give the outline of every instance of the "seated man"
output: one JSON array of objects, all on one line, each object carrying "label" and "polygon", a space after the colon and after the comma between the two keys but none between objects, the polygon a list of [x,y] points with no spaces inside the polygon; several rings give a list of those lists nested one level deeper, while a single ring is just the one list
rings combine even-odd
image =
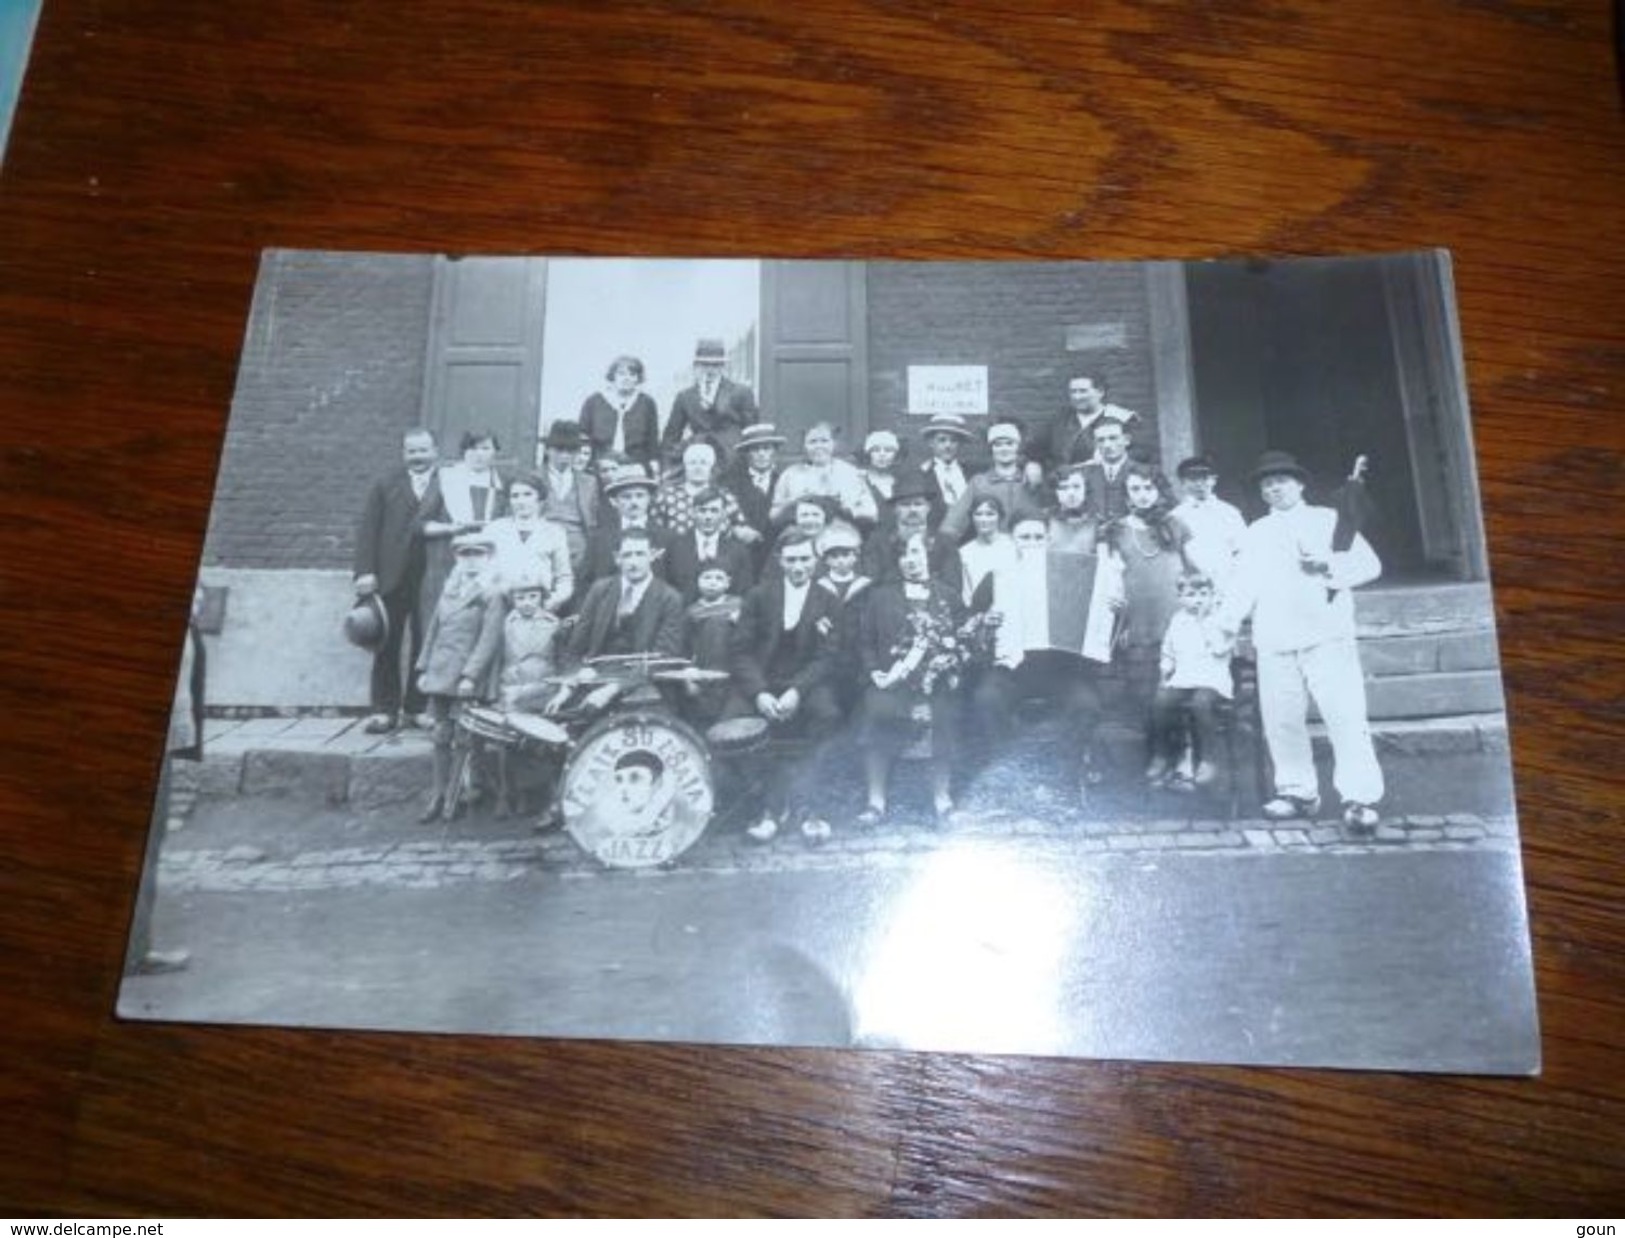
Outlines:
[{"label": "seated man", "polygon": [[[616,555],[618,574],[594,582],[585,596],[569,638],[566,661],[572,668],[599,657],[650,653],[682,658],[685,649],[684,606],[678,591],[653,576],[651,533],[635,529],[623,531]],[[595,688],[584,701],[584,708],[601,709],[613,701],[624,685],[614,682]],[[564,687],[549,705],[550,713],[562,708],[571,691]]]},{"label": "seated man", "polygon": [[812,842],[830,837],[829,823],[811,814],[810,792],[817,782],[823,745],[840,725],[840,715],[831,683],[840,605],[830,592],[812,587],[816,561],[812,539],[793,529],[782,534],[778,549],[779,569],[745,595],[734,631],[732,663],[736,692],[727,712],[732,716],[756,715],[768,721],[772,737],[806,740],[812,745],[805,755],[786,759],[760,820],[746,831],[753,840],[767,843],[777,834],[780,821],[801,817],[801,833]]},{"label": "seated man", "polygon": [[1100,672],[1110,659],[1114,612],[1123,604],[1121,575],[1112,556],[1050,554],[1047,524],[1041,515],[1018,519],[1014,529],[1017,558],[1013,567],[989,577],[993,610],[1003,616],[997,637],[994,667],[981,677],[973,693],[977,712],[999,739],[1007,737],[1017,703],[1039,695],[1059,705],[1078,764],[1080,796],[1087,802],[1093,775],[1092,742],[1103,711]]}]

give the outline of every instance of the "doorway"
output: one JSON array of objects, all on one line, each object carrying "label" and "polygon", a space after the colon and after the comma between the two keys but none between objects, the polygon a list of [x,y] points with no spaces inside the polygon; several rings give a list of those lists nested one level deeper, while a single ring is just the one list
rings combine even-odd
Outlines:
[{"label": "doorway", "polygon": [[1468,531],[1479,520],[1463,399],[1448,350],[1448,298],[1428,298],[1420,291],[1437,284],[1440,272],[1433,254],[1366,259],[1191,263],[1186,270],[1197,445],[1215,461],[1227,496],[1250,520],[1264,509],[1247,476],[1262,450],[1292,452],[1314,478],[1309,501],[1328,504],[1358,455],[1368,456],[1372,518],[1365,532],[1384,563],[1384,580],[1394,583],[1483,578],[1481,558]]}]

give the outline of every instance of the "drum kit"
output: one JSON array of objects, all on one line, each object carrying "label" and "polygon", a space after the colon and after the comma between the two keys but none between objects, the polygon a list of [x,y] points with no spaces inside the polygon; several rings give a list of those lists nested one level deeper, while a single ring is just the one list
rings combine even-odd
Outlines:
[{"label": "drum kit", "polygon": [[486,745],[525,757],[563,764],[555,789],[565,828],[579,846],[608,866],[637,868],[671,862],[694,844],[704,832],[715,809],[712,760],[758,749],[768,733],[764,719],[749,717],[720,722],[703,736],[672,710],[659,690],[662,685],[683,689],[727,681],[728,672],[697,667],[689,659],[651,654],[594,657],[575,670],[543,679],[542,686],[553,693],[541,709],[482,705],[465,706],[457,722],[463,734],[451,776],[447,818],[455,811],[475,748]]}]

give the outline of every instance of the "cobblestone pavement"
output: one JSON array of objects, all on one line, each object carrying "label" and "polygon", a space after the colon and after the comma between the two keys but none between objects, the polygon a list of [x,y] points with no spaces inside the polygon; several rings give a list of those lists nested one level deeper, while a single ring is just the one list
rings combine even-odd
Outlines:
[{"label": "cobblestone pavement", "polygon": [[[1334,824],[1284,828],[1259,820],[1220,824],[1177,819],[1135,822],[1131,833],[1105,821],[1068,829],[1014,814],[986,814],[947,830],[891,822],[869,830],[847,829],[816,846],[789,832],[765,846],[734,835],[704,838],[674,864],[651,869],[609,871],[583,852],[562,830],[519,837],[421,837],[351,846],[292,849],[276,845],[195,846],[185,832],[171,835],[164,848],[161,876],[166,891],[290,891],[359,887],[432,888],[460,882],[506,882],[546,873],[569,879],[657,879],[671,871],[712,874],[811,871],[908,866],[943,848],[974,848],[992,855],[1018,855],[1027,863],[1071,862],[1092,855],[1105,862],[1150,858],[1167,851],[1233,856],[1295,854],[1357,855],[1398,851],[1516,850],[1515,821],[1460,814],[1406,818],[1385,823],[1371,838],[1352,838]],[[419,827],[426,834],[440,834],[440,827]]]}]

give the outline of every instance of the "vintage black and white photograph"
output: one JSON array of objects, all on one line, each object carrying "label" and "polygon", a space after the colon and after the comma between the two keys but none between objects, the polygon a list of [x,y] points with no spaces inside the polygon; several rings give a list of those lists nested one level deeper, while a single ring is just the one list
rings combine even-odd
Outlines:
[{"label": "vintage black and white photograph", "polygon": [[1494,611],[1448,255],[1148,263],[807,261],[480,257],[267,251],[256,287],[176,691],[118,1013],[134,1019],[741,1044],[878,1048],[1515,1074],[1539,1069],[1538,1030]]}]

